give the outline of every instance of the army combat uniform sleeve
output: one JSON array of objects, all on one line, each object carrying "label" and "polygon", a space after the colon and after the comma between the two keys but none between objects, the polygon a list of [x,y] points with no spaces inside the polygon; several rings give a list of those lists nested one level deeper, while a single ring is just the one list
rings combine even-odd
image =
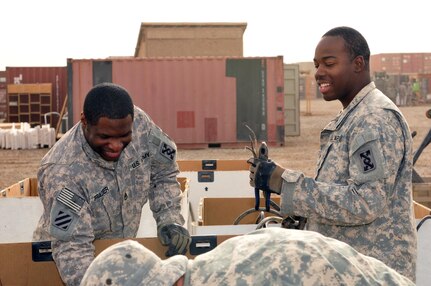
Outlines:
[{"label": "army combat uniform sleeve", "polygon": [[151,164],[151,190],[149,196],[150,206],[157,224],[157,225],[175,223],[183,225],[185,221],[181,213],[181,202],[182,196],[179,184],[177,180],[177,176],[179,172],[178,166],[176,160],[177,149],[175,143],[160,129],[153,124],[149,138],[150,151],[154,157]]},{"label": "army combat uniform sleeve", "polygon": [[[403,135],[400,127],[383,124],[374,117],[366,117],[352,130],[350,138],[342,138],[342,135],[332,135],[329,143],[321,152],[321,158],[319,164],[320,171],[324,173],[324,180],[317,180],[305,177],[301,172],[287,171],[282,175],[285,181],[283,201],[284,211],[289,212],[300,210],[300,214],[326,224],[347,225],[360,225],[372,222],[384,212],[387,207],[387,200],[393,195],[392,191],[397,174],[397,170],[403,157],[404,147],[399,137]],[[338,154],[338,159],[334,159],[329,153]],[[340,161],[339,158],[345,158],[345,161]]]},{"label": "army combat uniform sleeve", "polygon": [[315,232],[274,227],[270,227],[254,231],[244,235],[231,238],[223,242],[211,251],[197,256],[189,263],[183,285],[415,285],[409,279],[401,275],[377,259],[361,254],[345,243],[319,234]]},{"label": "army combat uniform sleeve", "polygon": [[85,197],[79,192],[79,188],[68,178],[68,174],[63,173],[57,169],[51,168],[38,177],[39,181],[40,193],[45,210],[51,210],[44,213],[43,218],[46,224],[45,228],[50,234],[52,246],[52,255],[62,280],[68,285],[79,285],[82,278],[86,270],[94,258],[94,248],[93,244],[94,236],[93,229],[91,223],[91,211]]}]

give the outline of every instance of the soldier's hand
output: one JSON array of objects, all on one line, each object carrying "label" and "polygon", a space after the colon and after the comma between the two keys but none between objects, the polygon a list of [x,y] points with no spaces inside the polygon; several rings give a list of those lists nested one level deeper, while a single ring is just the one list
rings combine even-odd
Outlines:
[{"label": "soldier's hand", "polygon": [[252,187],[278,194],[281,192],[282,179],[281,175],[282,175],[285,169],[280,166],[272,160],[263,160],[256,158],[252,157],[247,161],[250,165],[249,169],[250,173],[250,184]]},{"label": "soldier's hand", "polygon": [[161,225],[158,229],[158,237],[162,244],[163,245],[168,245],[168,250],[165,255],[168,257],[178,254],[185,254],[191,241],[191,237],[187,229],[178,224],[167,224]]}]

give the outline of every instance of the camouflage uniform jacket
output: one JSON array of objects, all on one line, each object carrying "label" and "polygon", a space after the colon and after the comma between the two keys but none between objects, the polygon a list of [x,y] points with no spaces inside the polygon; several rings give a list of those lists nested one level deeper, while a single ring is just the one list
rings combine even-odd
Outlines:
[{"label": "camouflage uniform jacket", "polygon": [[92,243],[95,239],[124,238],[135,237],[139,228],[142,208],[148,200],[157,225],[174,222],[183,225],[184,219],[180,212],[181,191],[176,177],[179,172],[176,160],[176,145],[154,123],[145,112],[135,106],[132,134],[132,140],[123,151],[118,162],[107,162],[89,146],[83,134],[81,122],[77,124],[55,144],[42,160],[38,173],[39,195],[45,209],[34,235],[34,240],[51,240],[54,260],[62,278],[68,285],[79,285],[85,271],[94,257],[94,247]]},{"label": "camouflage uniform jacket", "polygon": [[[193,285],[283,285],[415,285],[411,281],[377,259],[361,254],[347,244],[312,231],[305,231],[271,227],[255,231],[243,236],[239,236],[228,239],[211,251],[197,256],[189,261],[184,281],[184,286]],[[146,285],[163,285],[155,283]]]},{"label": "camouflage uniform jacket", "polygon": [[301,172],[286,169],[283,175],[281,206],[283,214],[295,214],[309,218],[306,228],[340,240],[349,244],[362,253],[377,258],[414,281],[416,264],[416,236],[412,194],[412,140],[409,128],[403,116],[396,106],[371,82],[360,91],[348,106],[322,130],[320,140],[321,146],[315,179],[307,177]]}]

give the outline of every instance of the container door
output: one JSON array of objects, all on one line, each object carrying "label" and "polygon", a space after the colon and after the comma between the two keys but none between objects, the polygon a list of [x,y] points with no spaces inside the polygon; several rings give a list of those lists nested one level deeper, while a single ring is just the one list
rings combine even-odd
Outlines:
[{"label": "container door", "polygon": [[284,64],[284,100],[285,128],[285,136],[300,136],[300,120],[299,81],[299,65],[293,64]]},{"label": "container door", "polygon": [[93,85],[96,85],[100,83],[107,82],[112,82],[112,62],[110,61],[93,61]]},{"label": "container door", "polygon": [[228,59],[226,63],[226,75],[232,77],[236,77],[237,120],[236,124],[238,141],[249,141],[250,131],[243,125],[246,124],[255,132],[256,136],[259,141],[267,141],[267,110],[266,63],[265,59]]}]

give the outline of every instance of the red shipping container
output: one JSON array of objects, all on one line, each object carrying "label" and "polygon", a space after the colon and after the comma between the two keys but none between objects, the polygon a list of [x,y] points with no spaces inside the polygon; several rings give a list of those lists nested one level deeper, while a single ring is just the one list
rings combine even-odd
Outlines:
[{"label": "red shipping container", "polygon": [[423,58],[423,54],[419,53],[418,54],[414,53],[409,53],[411,54],[402,54],[403,62],[402,69],[401,73],[406,74],[410,74],[423,73],[423,69],[424,63]]},{"label": "red shipping container", "polygon": [[6,90],[7,86],[6,81],[6,72],[4,71],[0,71],[0,122],[2,122],[6,119],[7,115],[7,105]]},{"label": "red shipping container", "polygon": [[[6,84],[33,84],[52,83],[52,90],[51,94],[52,96],[51,107],[52,112],[56,112],[60,113],[67,96],[67,72],[66,66],[61,67],[6,67]],[[56,128],[59,117],[59,116],[53,115],[47,116],[47,120],[52,127]]]},{"label": "red shipping container", "polygon": [[68,59],[70,93],[73,105],[69,106],[70,123],[78,122],[86,94],[93,85],[102,82],[112,82],[122,85],[130,92],[135,104],[145,110],[160,127],[175,140],[179,147],[230,146],[249,141],[249,132],[244,123],[250,126],[255,132],[259,140],[263,140],[271,144],[284,145],[284,121],[279,119],[284,117],[283,80],[283,56],[276,57],[213,57],[191,58],[122,58],[98,60],[94,59]]}]

